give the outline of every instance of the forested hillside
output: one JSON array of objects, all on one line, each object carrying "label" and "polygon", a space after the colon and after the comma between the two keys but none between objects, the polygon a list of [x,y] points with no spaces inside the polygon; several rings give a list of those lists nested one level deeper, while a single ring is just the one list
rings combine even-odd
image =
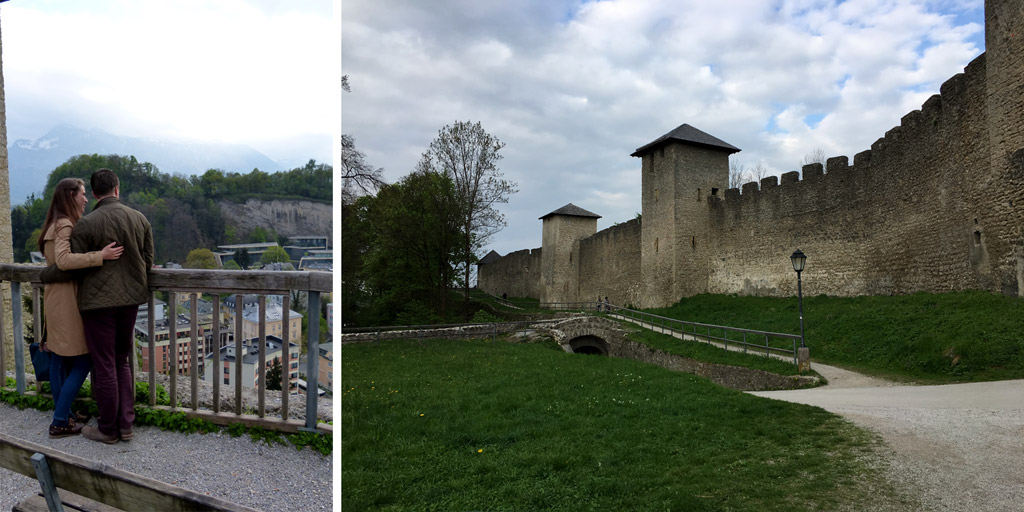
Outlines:
[{"label": "forested hillside", "polygon": [[[29,252],[37,250],[36,241],[55,185],[63,178],[74,177],[84,179],[90,199],[89,178],[96,169],[107,167],[119,176],[122,201],[146,215],[153,227],[157,264],[169,261],[184,262],[189,251],[196,248],[211,248],[219,244],[270,241],[277,241],[271,225],[242,234],[227,225],[216,202],[220,200],[243,202],[249,199],[298,199],[328,203],[332,201],[332,166],[310,160],[305,166],[285,172],[267,173],[255,169],[248,174],[228,173],[212,169],[201,175],[186,176],[163,174],[152,164],[138,161],[134,156],[94,155],[74,156],[52,171],[42,197],[31,196],[22,204],[12,208],[12,230],[15,262],[29,261]],[[91,200],[86,212],[91,210],[95,202]]]}]

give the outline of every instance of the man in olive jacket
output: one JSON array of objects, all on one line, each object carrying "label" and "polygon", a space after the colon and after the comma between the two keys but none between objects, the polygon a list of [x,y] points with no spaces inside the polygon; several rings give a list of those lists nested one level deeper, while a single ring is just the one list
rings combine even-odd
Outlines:
[{"label": "man in olive jacket", "polygon": [[97,428],[86,425],[81,432],[85,438],[110,444],[133,437],[134,407],[131,355],[134,348],[134,331],[138,307],[149,299],[148,272],[154,262],[154,247],[150,223],[144,215],[120,202],[119,180],[113,171],[104,168],[96,171],[90,181],[92,192],[98,202],[92,211],[77,222],[71,236],[72,251],[77,253],[97,250],[114,241],[125,248],[120,259],[105,261],[103,266],[82,276],[78,287],[78,303],[82,318],[86,341],[94,365],[92,388],[99,412]]}]

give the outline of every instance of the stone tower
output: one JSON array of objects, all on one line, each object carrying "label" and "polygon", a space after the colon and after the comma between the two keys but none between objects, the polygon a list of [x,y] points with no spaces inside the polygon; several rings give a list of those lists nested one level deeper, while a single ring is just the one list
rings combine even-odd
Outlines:
[{"label": "stone tower", "polygon": [[597,220],[600,216],[570,203],[540,218],[543,222],[542,231],[541,275],[541,302],[573,302],[583,300],[596,300],[596,298],[578,298],[579,278],[579,252],[580,240],[596,234]]},{"label": "stone tower", "polygon": [[641,282],[640,307],[669,306],[685,296],[689,296],[707,291],[709,269],[709,217],[708,200],[710,196],[723,194],[729,179],[729,155],[741,150],[685,123],[637,150],[631,156],[642,158]]},{"label": "stone tower", "polygon": [[1024,114],[1024,49],[1024,3],[1020,0],[986,0],[985,5],[985,17],[987,108],[992,188],[983,196],[989,204],[982,210],[998,220],[988,231],[996,236],[987,239],[990,252],[999,259],[995,263],[1000,281],[999,288],[1004,294],[1024,296]]}]

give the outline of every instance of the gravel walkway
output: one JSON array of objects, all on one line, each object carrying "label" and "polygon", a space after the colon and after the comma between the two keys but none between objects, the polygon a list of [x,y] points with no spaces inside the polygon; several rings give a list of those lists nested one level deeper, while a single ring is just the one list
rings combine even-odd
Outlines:
[{"label": "gravel walkway", "polygon": [[1024,380],[931,386],[907,386],[872,378],[821,364],[814,364],[813,368],[829,380],[829,386],[805,390],[757,392],[751,394],[782,400],[818,406],[842,416],[879,434],[891,451],[884,455],[889,478],[898,486],[917,498],[924,509],[932,511],[1024,511]]},{"label": "gravel walkway", "polygon": [[[248,436],[234,438],[226,433],[196,434],[189,435],[162,431],[154,427],[136,427],[133,441],[109,445],[87,440],[79,436],[51,440],[46,432],[52,413],[29,409],[22,410],[0,403],[0,432],[66,453],[105,463],[113,467],[260,510],[290,512],[332,510],[332,457],[326,457],[308,448],[299,451],[291,444],[270,446],[252,441]],[[9,511],[14,504],[41,490],[37,480],[0,468],[0,511]]]}]

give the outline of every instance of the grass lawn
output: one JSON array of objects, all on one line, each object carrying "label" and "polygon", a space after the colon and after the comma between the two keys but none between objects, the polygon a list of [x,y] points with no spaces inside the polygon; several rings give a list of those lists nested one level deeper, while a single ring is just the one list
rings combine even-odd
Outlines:
[{"label": "grass lawn", "polygon": [[870,462],[878,440],[839,417],[818,408],[763,399],[716,386],[704,379],[629,360],[563,353],[554,343],[517,344],[504,342],[431,340],[422,343],[399,341],[345,346],[342,352],[342,510],[378,510],[745,510],[768,511],[833,510],[873,510],[890,507],[913,509],[913,503],[903,503]]},{"label": "grass lawn", "polygon": [[[818,296],[804,298],[805,336],[813,360],[897,380],[937,383],[983,381],[1024,378],[1024,300],[977,291],[937,294],[923,293],[899,296],[834,297]],[[787,333],[800,333],[796,298],[744,297],[706,294],[684,299],[670,308],[652,309],[652,313],[685,320]]]}]

